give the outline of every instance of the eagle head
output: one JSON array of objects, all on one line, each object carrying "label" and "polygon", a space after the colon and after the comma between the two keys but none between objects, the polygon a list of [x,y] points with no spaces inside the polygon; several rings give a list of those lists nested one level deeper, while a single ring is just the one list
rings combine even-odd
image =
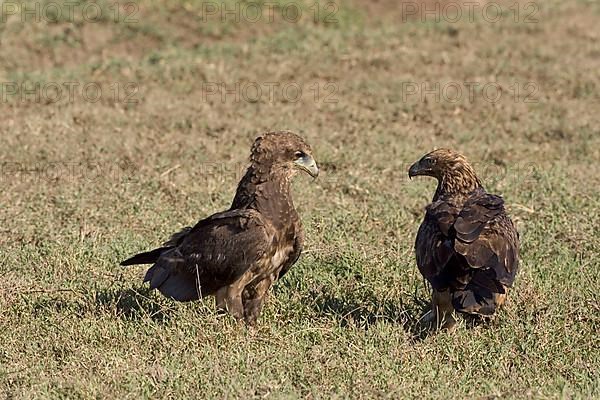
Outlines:
[{"label": "eagle head", "polygon": [[477,187],[481,184],[473,168],[464,156],[457,152],[449,149],[436,149],[426,154],[418,161],[411,166],[408,172],[409,178],[416,176],[428,176],[436,178],[440,184],[443,192],[469,192]]},{"label": "eagle head", "polygon": [[275,132],[269,132],[257,138],[254,143],[251,154],[251,161],[260,170],[265,170],[282,172],[289,176],[293,175],[298,171],[304,171],[314,178],[318,177],[319,169],[312,155],[312,148],[298,135],[289,131],[277,131]]}]

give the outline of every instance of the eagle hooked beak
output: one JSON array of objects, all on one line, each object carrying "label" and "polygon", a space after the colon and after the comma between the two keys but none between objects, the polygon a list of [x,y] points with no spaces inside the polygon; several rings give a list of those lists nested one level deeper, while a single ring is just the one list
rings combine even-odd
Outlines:
[{"label": "eagle hooked beak", "polygon": [[294,162],[299,168],[307,172],[311,177],[315,178],[319,175],[319,170],[317,165],[314,159],[309,155],[305,155],[297,159]]},{"label": "eagle hooked beak", "polygon": [[408,173],[409,179],[411,179],[416,176],[423,175],[428,175],[429,169],[425,168],[422,167],[420,161],[418,161],[412,165],[409,169]]}]

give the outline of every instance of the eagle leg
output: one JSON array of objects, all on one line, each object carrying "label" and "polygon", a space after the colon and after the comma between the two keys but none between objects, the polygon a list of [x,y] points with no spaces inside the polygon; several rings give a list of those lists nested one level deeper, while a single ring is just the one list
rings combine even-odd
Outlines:
[{"label": "eagle leg", "polygon": [[432,295],[432,309],[421,318],[421,325],[429,329],[440,329],[453,330],[456,324],[456,320],[453,315],[454,311],[452,304],[452,297],[449,290],[439,291],[434,289]]},{"label": "eagle leg", "polygon": [[269,277],[262,280],[255,285],[245,287],[243,294],[243,301],[245,322],[250,326],[254,326],[262,309],[265,300],[267,296],[267,293],[273,282],[273,278]]},{"label": "eagle leg", "polygon": [[243,318],[244,314],[243,309],[242,296],[241,289],[228,287],[228,290],[225,298],[226,308],[230,315],[232,315],[235,319],[240,320]]},{"label": "eagle leg", "polygon": [[507,296],[509,288],[507,286],[503,285],[502,285],[504,289],[504,293],[493,293],[494,302],[495,308],[495,310],[498,310],[505,303]]},{"label": "eagle leg", "polygon": [[228,286],[226,286],[221,288],[215,292],[215,302],[217,311],[221,311],[225,312],[227,311],[226,298],[227,294]]},{"label": "eagle leg", "polygon": [[508,287],[507,287],[503,285],[505,293],[499,294],[501,293],[494,293],[494,298],[496,306],[496,308],[501,307],[504,303],[506,299],[508,291]]},{"label": "eagle leg", "polygon": [[216,294],[216,302],[217,308],[226,309],[228,313],[238,320],[244,319],[244,309],[242,297],[243,291],[246,286],[252,279],[254,277],[251,271],[247,271],[236,281],[232,284],[218,290]]}]

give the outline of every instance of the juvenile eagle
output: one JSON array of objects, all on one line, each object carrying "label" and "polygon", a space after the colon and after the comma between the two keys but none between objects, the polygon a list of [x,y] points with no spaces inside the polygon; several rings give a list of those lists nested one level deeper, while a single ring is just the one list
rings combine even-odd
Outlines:
[{"label": "juvenile eagle", "polygon": [[230,209],[210,216],[200,221],[193,227],[187,227],[175,234],[160,248],[136,255],[122,262],[121,265],[154,264],[147,272],[144,279],[166,296],[181,301],[192,301],[208,295],[215,295],[217,307],[226,310],[238,319],[244,319],[248,325],[254,325],[262,308],[267,292],[275,280],[284,275],[299,258],[303,244],[303,233],[301,223],[292,201],[291,178],[301,169],[316,178],[319,170],[311,154],[311,147],[299,136],[291,132],[281,131],[267,133],[256,139],[251,149],[250,164],[238,187]]},{"label": "juvenile eagle", "polygon": [[505,300],[508,288],[512,286],[518,267],[519,245],[518,234],[511,220],[505,212],[503,199],[496,195],[488,194],[465,157],[451,150],[437,149],[425,155],[409,168],[409,177],[423,175],[437,178],[438,185],[431,204],[426,207],[426,213],[417,235],[415,246],[417,264],[421,273],[432,285],[432,310],[424,316],[423,322],[445,328],[452,328],[456,322],[452,310],[464,313],[487,316],[492,315]]}]

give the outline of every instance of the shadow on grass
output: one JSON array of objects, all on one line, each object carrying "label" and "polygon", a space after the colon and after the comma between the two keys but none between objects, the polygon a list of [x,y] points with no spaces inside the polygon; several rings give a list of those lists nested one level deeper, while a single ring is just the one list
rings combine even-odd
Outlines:
[{"label": "shadow on grass", "polygon": [[155,321],[163,322],[169,320],[173,310],[164,304],[160,304],[157,300],[152,297],[151,290],[147,287],[141,287],[139,288],[123,290],[109,289],[100,290],[96,292],[95,300],[97,305],[101,307],[115,307],[117,315],[124,319],[133,320],[150,318]]},{"label": "shadow on grass", "polygon": [[368,329],[377,323],[386,322],[400,325],[413,337],[421,334],[421,329],[418,323],[420,316],[427,310],[429,305],[425,302],[415,297],[411,297],[411,302],[405,303],[401,298],[397,301],[389,299],[380,299],[374,293],[362,290],[355,293],[344,293],[337,296],[330,293],[313,291],[309,294],[313,299],[314,308],[318,313],[332,316],[340,320],[341,326],[354,326]]},{"label": "shadow on grass", "polygon": [[[432,303],[423,299],[415,300],[421,305],[421,309],[415,320],[411,331],[414,340],[419,341],[426,339],[429,335],[434,335],[441,332],[438,328],[423,323],[423,318],[432,308]],[[487,328],[493,325],[493,318],[484,317],[480,316],[455,312],[454,316],[461,325],[458,329],[473,329],[479,327]]]},{"label": "shadow on grass", "polygon": [[[355,293],[344,293],[339,296],[332,295],[331,293],[313,291],[309,294],[313,299],[313,308],[319,313],[334,317],[339,320],[342,327],[351,326],[359,327],[365,330],[378,323],[384,322],[401,325],[414,341],[422,341],[431,335],[435,335],[438,331],[422,324],[422,316],[431,309],[431,303],[415,295],[408,298],[410,302],[405,302],[406,298],[396,301],[378,298],[374,293],[362,290]],[[490,320],[474,316],[461,314],[459,318],[464,322],[464,328],[471,329],[482,326],[483,327],[490,325]]]},{"label": "shadow on grass", "polygon": [[167,304],[159,302],[147,287],[140,288],[122,289],[116,288],[84,291],[80,290],[33,290],[20,294],[23,299],[31,304],[32,309],[37,315],[46,314],[61,314],[79,316],[83,316],[87,314],[104,314],[109,313],[121,318],[131,320],[146,319],[150,318],[155,321],[165,321],[169,319],[174,309]]}]

